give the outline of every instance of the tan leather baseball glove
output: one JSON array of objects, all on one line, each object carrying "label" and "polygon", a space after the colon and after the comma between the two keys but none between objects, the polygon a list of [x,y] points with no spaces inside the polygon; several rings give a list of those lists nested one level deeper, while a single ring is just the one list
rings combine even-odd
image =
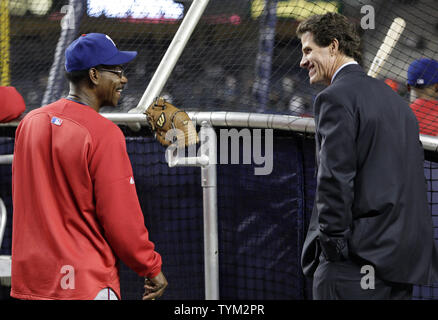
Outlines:
[{"label": "tan leather baseball glove", "polygon": [[[145,112],[152,131],[155,133],[155,137],[158,141],[158,142],[164,146],[168,146],[178,138],[178,146],[182,146],[183,140],[185,147],[199,142],[195,126],[187,114],[187,113],[168,102],[162,97],[157,97]],[[165,135],[170,131],[167,140]]]}]

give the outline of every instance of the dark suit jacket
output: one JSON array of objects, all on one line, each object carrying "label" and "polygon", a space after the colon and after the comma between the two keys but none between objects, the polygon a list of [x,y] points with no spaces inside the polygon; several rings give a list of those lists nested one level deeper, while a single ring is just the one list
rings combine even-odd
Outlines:
[{"label": "dark suit jacket", "polygon": [[432,282],[438,259],[433,238],[433,226],[426,195],[427,189],[423,168],[424,153],[419,137],[418,123],[408,104],[385,83],[367,76],[359,65],[348,65],[339,72],[332,83],[317,96],[314,105],[316,132],[315,136],[317,157],[317,188],[314,208],[302,255],[302,265],[305,275],[312,276],[318,264],[321,250],[330,261],[349,259],[374,266],[376,274],[385,280],[402,283],[425,284]]}]

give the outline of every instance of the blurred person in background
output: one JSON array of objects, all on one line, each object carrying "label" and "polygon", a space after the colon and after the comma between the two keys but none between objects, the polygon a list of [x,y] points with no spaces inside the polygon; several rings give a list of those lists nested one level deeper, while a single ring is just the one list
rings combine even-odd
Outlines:
[{"label": "blurred person in background", "polygon": [[304,96],[298,89],[299,85],[297,80],[287,76],[282,79],[282,86],[284,94],[288,99],[287,104],[287,108],[290,114],[297,116],[303,116],[309,108],[309,107]]},{"label": "blurred person in background", "polygon": [[424,134],[434,136],[438,135],[438,61],[426,58],[422,58],[414,61],[409,66],[407,74],[407,86],[412,98],[410,107],[414,112],[418,120],[421,134]]},{"label": "blurred person in background", "polygon": [[239,95],[238,81],[237,80],[235,76],[229,74],[225,76],[224,82],[221,89],[223,92],[223,96],[222,98],[227,105],[236,104],[237,99]]},{"label": "blurred person in background", "polygon": [[16,119],[24,112],[26,107],[25,102],[21,94],[17,91],[15,87],[9,86],[0,86],[0,122],[9,122]]}]

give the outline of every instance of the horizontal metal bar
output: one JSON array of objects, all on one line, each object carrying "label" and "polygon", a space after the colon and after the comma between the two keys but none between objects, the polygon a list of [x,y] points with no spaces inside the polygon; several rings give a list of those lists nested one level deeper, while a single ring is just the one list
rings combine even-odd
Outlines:
[{"label": "horizontal metal bar", "polygon": [[0,278],[7,277],[11,277],[11,256],[2,255],[1,257],[0,255]]},{"label": "horizontal metal bar", "polygon": [[438,152],[438,137],[436,137],[420,134],[420,140],[422,143],[424,150],[432,151],[434,152]]},{"label": "horizontal metal bar", "polygon": [[0,155],[0,165],[5,164],[12,164],[13,158],[13,154],[8,154],[6,155]]},{"label": "horizontal metal bar", "polygon": [[[313,118],[292,116],[286,115],[250,113],[236,112],[199,112],[194,111],[187,112],[190,117],[199,127],[203,121],[209,121],[213,126],[232,127],[267,128],[313,134],[315,133],[315,126]],[[138,123],[146,125],[147,121],[145,114],[127,113],[101,113],[101,115],[117,124]],[[424,149],[429,151],[438,152],[438,137],[429,136],[420,134],[420,138]],[[19,124],[19,120],[6,123],[0,123],[0,127],[4,126],[15,127]]]},{"label": "horizontal metal bar", "polygon": [[207,166],[209,163],[209,157],[204,155],[203,156],[197,157],[186,157],[180,158],[178,157],[174,158],[170,155],[169,160],[168,166],[171,167],[178,167],[185,166],[189,167],[196,166],[200,167]]},{"label": "horizontal metal bar", "polygon": [[296,131],[308,133],[314,133],[315,130],[314,119],[306,117],[299,117],[287,115],[266,114],[235,112],[188,112],[189,117],[199,125],[204,121],[211,122],[212,126],[235,127],[262,128],[268,128],[291,131]]},{"label": "horizontal metal bar", "polygon": [[[125,113],[100,113],[102,116],[113,122],[117,124],[134,123],[140,122],[142,124],[146,125],[147,123],[147,119],[145,114]],[[0,127],[17,127],[21,119],[21,116],[20,119],[13,121],[5,123],[0,123]]]},{"label": "horizontal metal bar", "polygon": [[117,124],[132,123],[141,123],[142,125],[146,125],[147,123],[147,119],[145,114],[125,113],[101,113],[101,115],[108,119]]}]

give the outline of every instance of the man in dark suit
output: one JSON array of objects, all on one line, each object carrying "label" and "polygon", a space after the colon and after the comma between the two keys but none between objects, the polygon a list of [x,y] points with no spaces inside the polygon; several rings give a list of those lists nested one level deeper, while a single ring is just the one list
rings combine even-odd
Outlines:
[{"label": "man in dark suit", "polygon": [[316,131],[315,135],[317,160],[317,187],[314,208],[302,255],[302,265],[305,276],[313,277],[313,299],[411,299],[413,284],[428,284],[433,281],[438,259],[433,237],[432,219],[428,207],[423,169],[424,152],[420,141],[417,121],[409,105],[384,82],[367,76],[358,63],[360,59],[360,39],[353,26],[343,15],[332,13],[311,17],[298,26],[297,33],[301,40],[303,56],[300,65],[308,70],[310,83],[323,82],[328,85],[315,99],[314,108]]}]

